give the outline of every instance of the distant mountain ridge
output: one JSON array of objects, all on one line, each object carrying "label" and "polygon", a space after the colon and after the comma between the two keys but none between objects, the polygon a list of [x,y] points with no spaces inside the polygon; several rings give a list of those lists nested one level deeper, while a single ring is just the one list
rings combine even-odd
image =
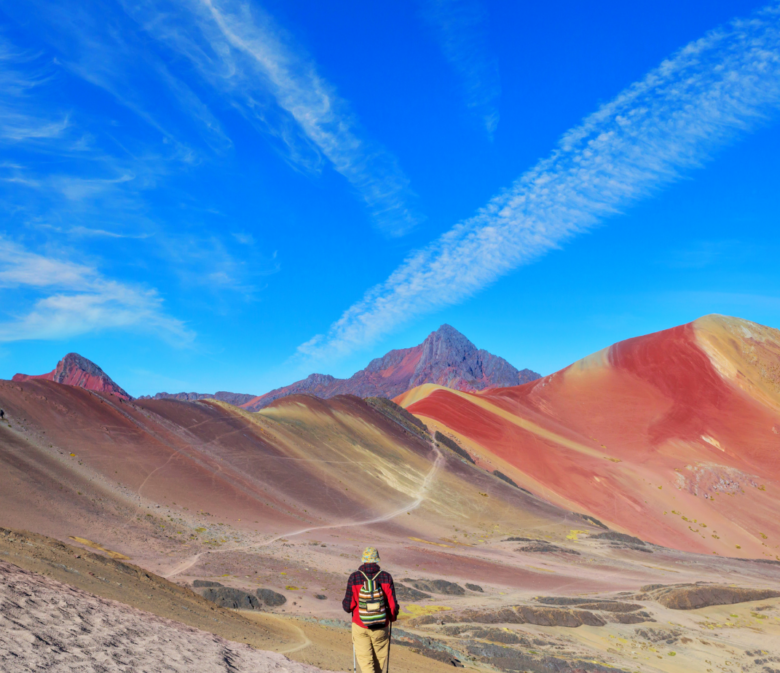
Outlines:
[{"label": "distant mountain ridge", "polygon": [[213,394],[189,393],[184,392],[171,394],[172,393],[162,392],[151,395],[140,396],[139,399],[152,399],[156,400],[167,399],[172,399],[182,401],[195,401],[203,399],[215,399],[226,402],[235,406],[239,406],[255,398],[255,395],[248,394],[234,393],[223,391],[219,391]]},{"label": "distant mountain ridge", "polygon": [[112,394],[126,400],[133,398],[119,386],[96,364],[76,353],[69,353],[60,361],[52,372],[40,375],[27,375],[18,373],[13,376],[13,381],[25,381],[33,379],[43,379],[100,392]]},{"label": "distant mountain ridge", "polygon": [[[339,379],[329,375],[314,373],[304,379],[259,396],[221,391],[211,394],[191,392],[170,393],[164,392],[138,399],[193,401],[204,399],[215,399],[253,411],[264,408],[276,400],[294,394],[308,394],[323,398],[349,394],[363,398],[380,397],[391,399],[419,385],[433,383],[457,390],[472,392],[501,387],[512,387],[541,378],[539,374],[528,369],[518,370],[504,359],[477,347],[453,327],[445,324],[427,336],[423,343],[411,348],[393,350],[369,363],[367,367],[347,379]],[[13,381],[43,379],[105,393],[109,393],[127,400],[134,399],[110,378],[98,365],[75,353],[70,353],[61,360],[53,371],[42,375],[15,374]]]},{"label": "distant mountain ridge", "polygon": [[424,383],[435,383],[452,389],[473,392],[491,388],[515,386],[541,378],[539,374],[528,369],[518,370],[503,358],[478,348],[462,334],[449,325],[445,324],[428,336],[422,344],[411,348],[392,350],[382,357],[372,360],[367,367],[347,379],[339,379],[328,375],[313,374],[305,379],[256,397],[240,406],[251,411],[256,411],[283,397],[293,394],[306,393],[326,398],[341,394],[351,394],[362,398],[373,397],[392,398]]}]

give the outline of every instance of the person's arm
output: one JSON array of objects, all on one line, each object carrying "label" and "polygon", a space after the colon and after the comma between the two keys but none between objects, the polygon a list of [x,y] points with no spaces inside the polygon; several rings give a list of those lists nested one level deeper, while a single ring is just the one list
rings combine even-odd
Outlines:
[{"label": "person's arm", "polygon": [[353,588],[352,575],[348,580],[345,595],[342,602],[342,606],[344,611],[351,614],[356,606],[355,603]]},{"label": "person's arm", "polygon": [[400,606],[397,599],[395,591],[394,582],[388,572],[386,583],[383,584],[383,589],[387,598],[390,615],[390,621],[392,622],[396,621],[400,610]]}]

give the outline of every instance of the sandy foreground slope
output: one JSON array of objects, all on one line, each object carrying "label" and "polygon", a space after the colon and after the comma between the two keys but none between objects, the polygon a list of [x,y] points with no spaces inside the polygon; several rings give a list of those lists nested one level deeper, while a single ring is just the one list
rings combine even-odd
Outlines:
[{"label": "sandy foreground slope", "polygon": [[321,669],[288,660],[283,655],[255,650],[248,645],[231,642],[217,636],[85,592],[54,580],[0,561],[0,669],[7,672],[28,671],[76,672],[81,671],[144,671],[148,673],[214,673],[221,671],[312,673]]},{"label": "sandy foreground slope", "polygon": [[[652,560],[685,586],[675,589],[652,584],[637,591],[579,593],[576,597],[499,592],[485,586],[481,597],[446,596],[408,602],[394,630],[393,670],[402,673],[451,670],[455,664],[476,670],[613,672],[618,671],[734,671],[770,673],[780,667],[780,592],[776,590],[778,573],[775,566],[751,562],[719,568],[727,578],[762,589],[742,589],[724,584],[689,583],[696,576],[715,577],[716,568],[693,556],[663,556]],[[240,612],[218,608],[188,589],[100,552],[93,553],[34,534],[4,530],[0,536],[0,671],[128,671],[245,671],[350,670],[351,642],[347,624],[310,615],[304,618],[278,612]],[[277,655],[249,647],[272,650],[321,668],[300,668]],[[681,573],[685,566],[694,566],[688,575]]]}]

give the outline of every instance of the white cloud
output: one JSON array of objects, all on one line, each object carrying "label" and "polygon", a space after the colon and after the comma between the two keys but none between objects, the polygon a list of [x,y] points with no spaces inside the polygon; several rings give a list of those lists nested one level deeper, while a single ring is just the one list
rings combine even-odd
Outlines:
[{"label": "white cloud", "polygon": [[92,267],[31,252],[7,239],[0,239],[0,287],[13,292],[30,291],[38,295],[27,312],[0,322],[0,342],[7,342],[38,339],[56,340],[93,332],[115,329],[126,329],[149,333],[174,343],[190,343],[195,336],[182,322],[165,314],[162,299],[154,290],[122,283],[104,277]]},{"label": "white cloud", "polygon": [[[356,120],[333,86],[320,75],[315,64],[270,16],[260,8],[235,0],[188,0],[176,8],[150,0],[145,3],[126,4],[126,10],[140,21],[150,34],[163,41],[192,62],[207,82],[224,95],[251,121],[264,127],[282,143],[290,159],[308,170],[318,169],[323,155],[345,177],[361,197],[378,226],[390,235],[400,235],[412,228],[419,219],[409,204],[414,198],[408,180],[392,156],[363,137]],[[269,101],[269,92],[277,108]]]},{"label": "white cloud", "polygon": [[320,335],[299,347],[299,353],[317,358],[334,357],[364,347],[416,316],[464,301],[512,270],[536,258],[679,177],[683,171],[702,165],[714,150],[767,119],[780,104],[780,7],[773,5],[745,20],[737,20],[692,42],[564,135],[557,148],[476,214],[406,260],[385,282],[369,290],[361,301],[349,308],[325,335]]},{"label": "white cloud", "polygon": [[433,28],[443,53],[461,81],[464,91],[466,105],[479,117],[491,139],[499,121],[499,104],[501,89],[498,60],[490,47],[487,22],[487,11],[480,0],[423,0],[423,14]]}]

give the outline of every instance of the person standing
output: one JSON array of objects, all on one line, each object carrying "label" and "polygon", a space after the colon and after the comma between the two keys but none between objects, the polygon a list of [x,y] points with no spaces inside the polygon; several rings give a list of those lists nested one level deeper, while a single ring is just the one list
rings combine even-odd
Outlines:
[{"label": "person standing", "polygon": [[400,607],[396,598],[392,576],[378,566],[379,554],[375,548],[369,547],[363,551],[360,568],[349,576],[342,606],[345,612],[352,614],[352,639],[357,660],[363,673],[382,673],[388,660],[390,640],[390,624],[397,619]]}]

